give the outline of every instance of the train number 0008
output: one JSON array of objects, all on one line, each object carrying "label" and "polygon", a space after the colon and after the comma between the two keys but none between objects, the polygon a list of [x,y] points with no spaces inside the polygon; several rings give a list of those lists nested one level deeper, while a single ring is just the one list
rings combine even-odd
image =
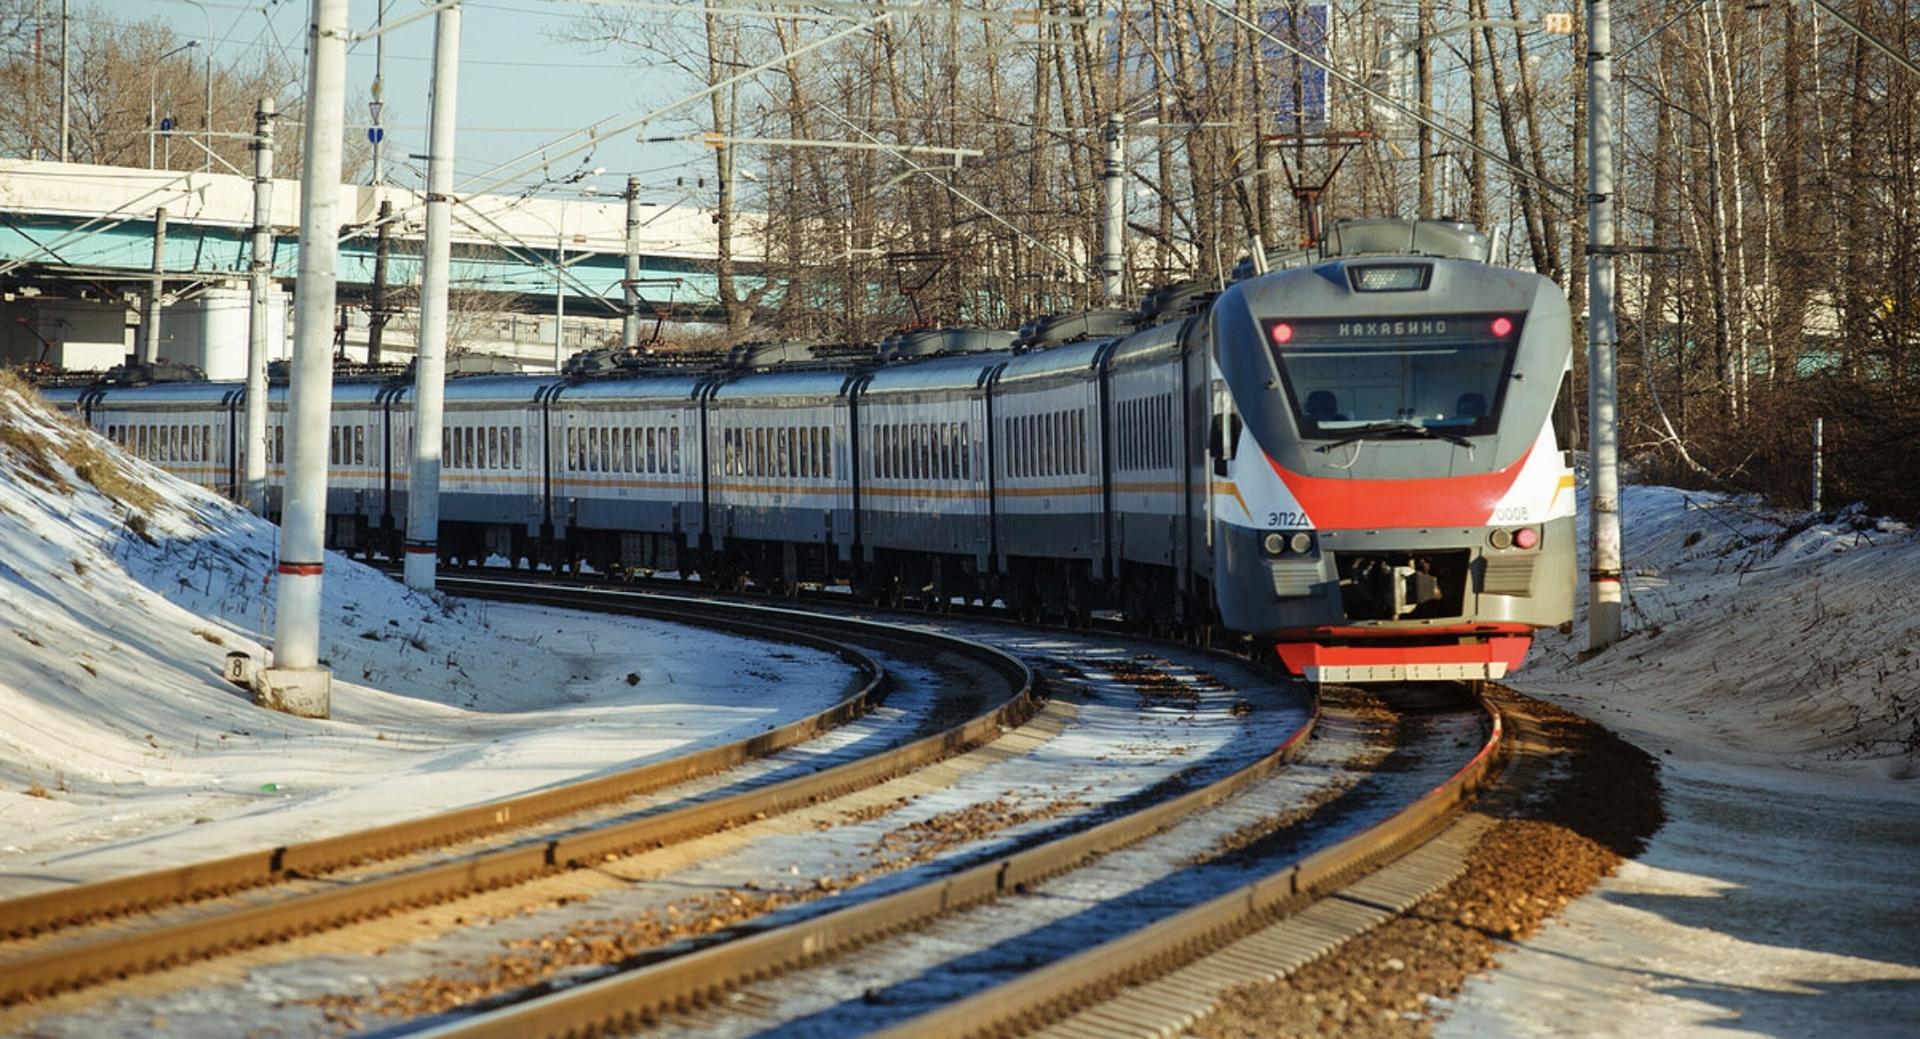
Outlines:
[{"label": "train number 0008", "polygon": [[1496,509],[1492,518],[1493,523],[1523,523],[1530,521],[1530,509],[1525,506],[1510,506]]}]

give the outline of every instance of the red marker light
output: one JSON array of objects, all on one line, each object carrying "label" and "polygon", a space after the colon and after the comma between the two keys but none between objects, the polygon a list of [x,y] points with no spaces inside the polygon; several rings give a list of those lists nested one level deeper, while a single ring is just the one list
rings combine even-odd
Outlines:
[{"label": "red marker light", "polygon": [[1270,335],[1275,344],[1285,344],[1293,338],[1293,329],[1288,323],[1280,322],[1271,326]]},{"label": "red marker light", "polygon": [[1538,545],[1538,534],[1536,530],[1529,527],[1515,531],[1513,539],[1515,545],[1522,549],[1530,549]]},{"label": "red marker light", "polygon": [[1513,323],[1507,316],[1495,317],[1491,325],[1491,331],[1494,336],[1504,338],[1513,331]]}]

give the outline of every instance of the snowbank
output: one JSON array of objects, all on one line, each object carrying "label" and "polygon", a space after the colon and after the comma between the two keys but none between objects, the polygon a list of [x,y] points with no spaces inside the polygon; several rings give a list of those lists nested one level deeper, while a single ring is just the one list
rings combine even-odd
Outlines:
[{"label": "snowbank", "polygon": [[667,624],[422,596],[345,557],[328,555],[320,656],[335,676],[332,720],[308,720],[262,710],[220,676],[227,652],[241,649],[261,661],[273,630],[275,528],[218,497],[120,453],[108,443],[49,411],[22,385],[0,379],[0,898],[44,886],[356,828],[507,794],[754,732],[820,708],[840,694],[846,666],[818,651],[759,645]]},{"label": "snowbank", "polygon": [[[1511,684],[1524,691],[1555,700],[1602,721],[1656,753],[1684,743],[1707,761],[1832,773],[1836,777],[1910,779],[1920,747],[1920,542],[1904,523],[1870,518],[1857,509],[1823,517],[1785,512],[1748,499],[1668,488],[1628,486],[1621,498],[1628,597],[1623,641],[1586,661],[1579,658],[1587,640],[1584,606],[1569,637],[1550,633],[1538,641],[1528,665]],[[1581,537],[1585,559],[1584,501]]]}]

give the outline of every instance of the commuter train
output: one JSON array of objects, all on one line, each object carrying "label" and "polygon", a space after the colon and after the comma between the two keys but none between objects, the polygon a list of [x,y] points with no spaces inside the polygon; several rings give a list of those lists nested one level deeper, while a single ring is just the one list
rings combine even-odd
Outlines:
[{"label": "commuter train", "polygon": [[[485,561],[699,574],[709,582],[792,589],[804,582],[841,583],[879,603],[997,600],[1021,614],[1078,617],[1106,609],[1156,630],[1242,632],[1310,682],[1500,678],[1522,662],[1534,629],[1570,622],[1574,581],[1574,485],[1562,422],[1571,365],[1568,302],[1548,278],[1487,264],[1487,238],[1463,224],[1382,219],[1338,222],[1312,251],[1272,256],[1215,294],[1190,283],[1153,292],[1136,312],[1098,311],[1034,321],[1017,333],[945,329],[898,334],[862,356],[794,344],[739,349],[724,363],[617,357],[579,357],[565,374],[456,377],[445,386],[438,549],[449,566]],[[330,546],[396,557],[406,525],[412,381],[338,381],[333,392],[327,529]],[[106,436],[175,474],[236,494],[244,388],[233,383],[183,382],[50,393]],[[284,386],[270,389],[270,516],[285,472]]]}]

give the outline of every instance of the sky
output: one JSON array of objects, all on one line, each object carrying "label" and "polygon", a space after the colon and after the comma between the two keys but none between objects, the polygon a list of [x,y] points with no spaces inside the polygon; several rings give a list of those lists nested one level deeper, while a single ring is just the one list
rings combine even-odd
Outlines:
[{"label": "sky", "polygon": [[[533,0],[482,2],[464,4],[456,152],[456,183],[602,119],[639,113],[687,94],[693,87],[672,70],[644,69],[630,53],[564,41],[563,35],[601,4]],[[123,24],[162,18],[185,40],[205,40],[211,30],[215,63],[251,65],[275,50],[304,77],[304,46],[309,7],[307,0],[206,0],[204,7],[192,0],[74,0],[76,19],[91,2],[89,16]],[[434,18],[427,17],[389,32],[385,50],[383,123],[389,181],[415,186],[424,182],[424,160],[408,158],[426,153]],[[606,173],[579,181],[604,193],[620,193],[629,173],[639,174],[645,186],[678,195],[675,178],[708,175],[708,152],[694,143],[639,143],[632,131],[600,143],[591,156],[555,164],[560,176],[604,166]],[[347,61],[348,127],[364,131],[377,63],[373,40],[352,45]],[[349,25],[358,33],[373,28],[377,2],[385,2],[390,22],[422,9],[419,0],[349,0]],[[684,126],[660,124],[648,131],[655,136],[684,132]],[[295,83],[282,100],[304,89]],[[674,17],[649,11],[649,18]]]}]

